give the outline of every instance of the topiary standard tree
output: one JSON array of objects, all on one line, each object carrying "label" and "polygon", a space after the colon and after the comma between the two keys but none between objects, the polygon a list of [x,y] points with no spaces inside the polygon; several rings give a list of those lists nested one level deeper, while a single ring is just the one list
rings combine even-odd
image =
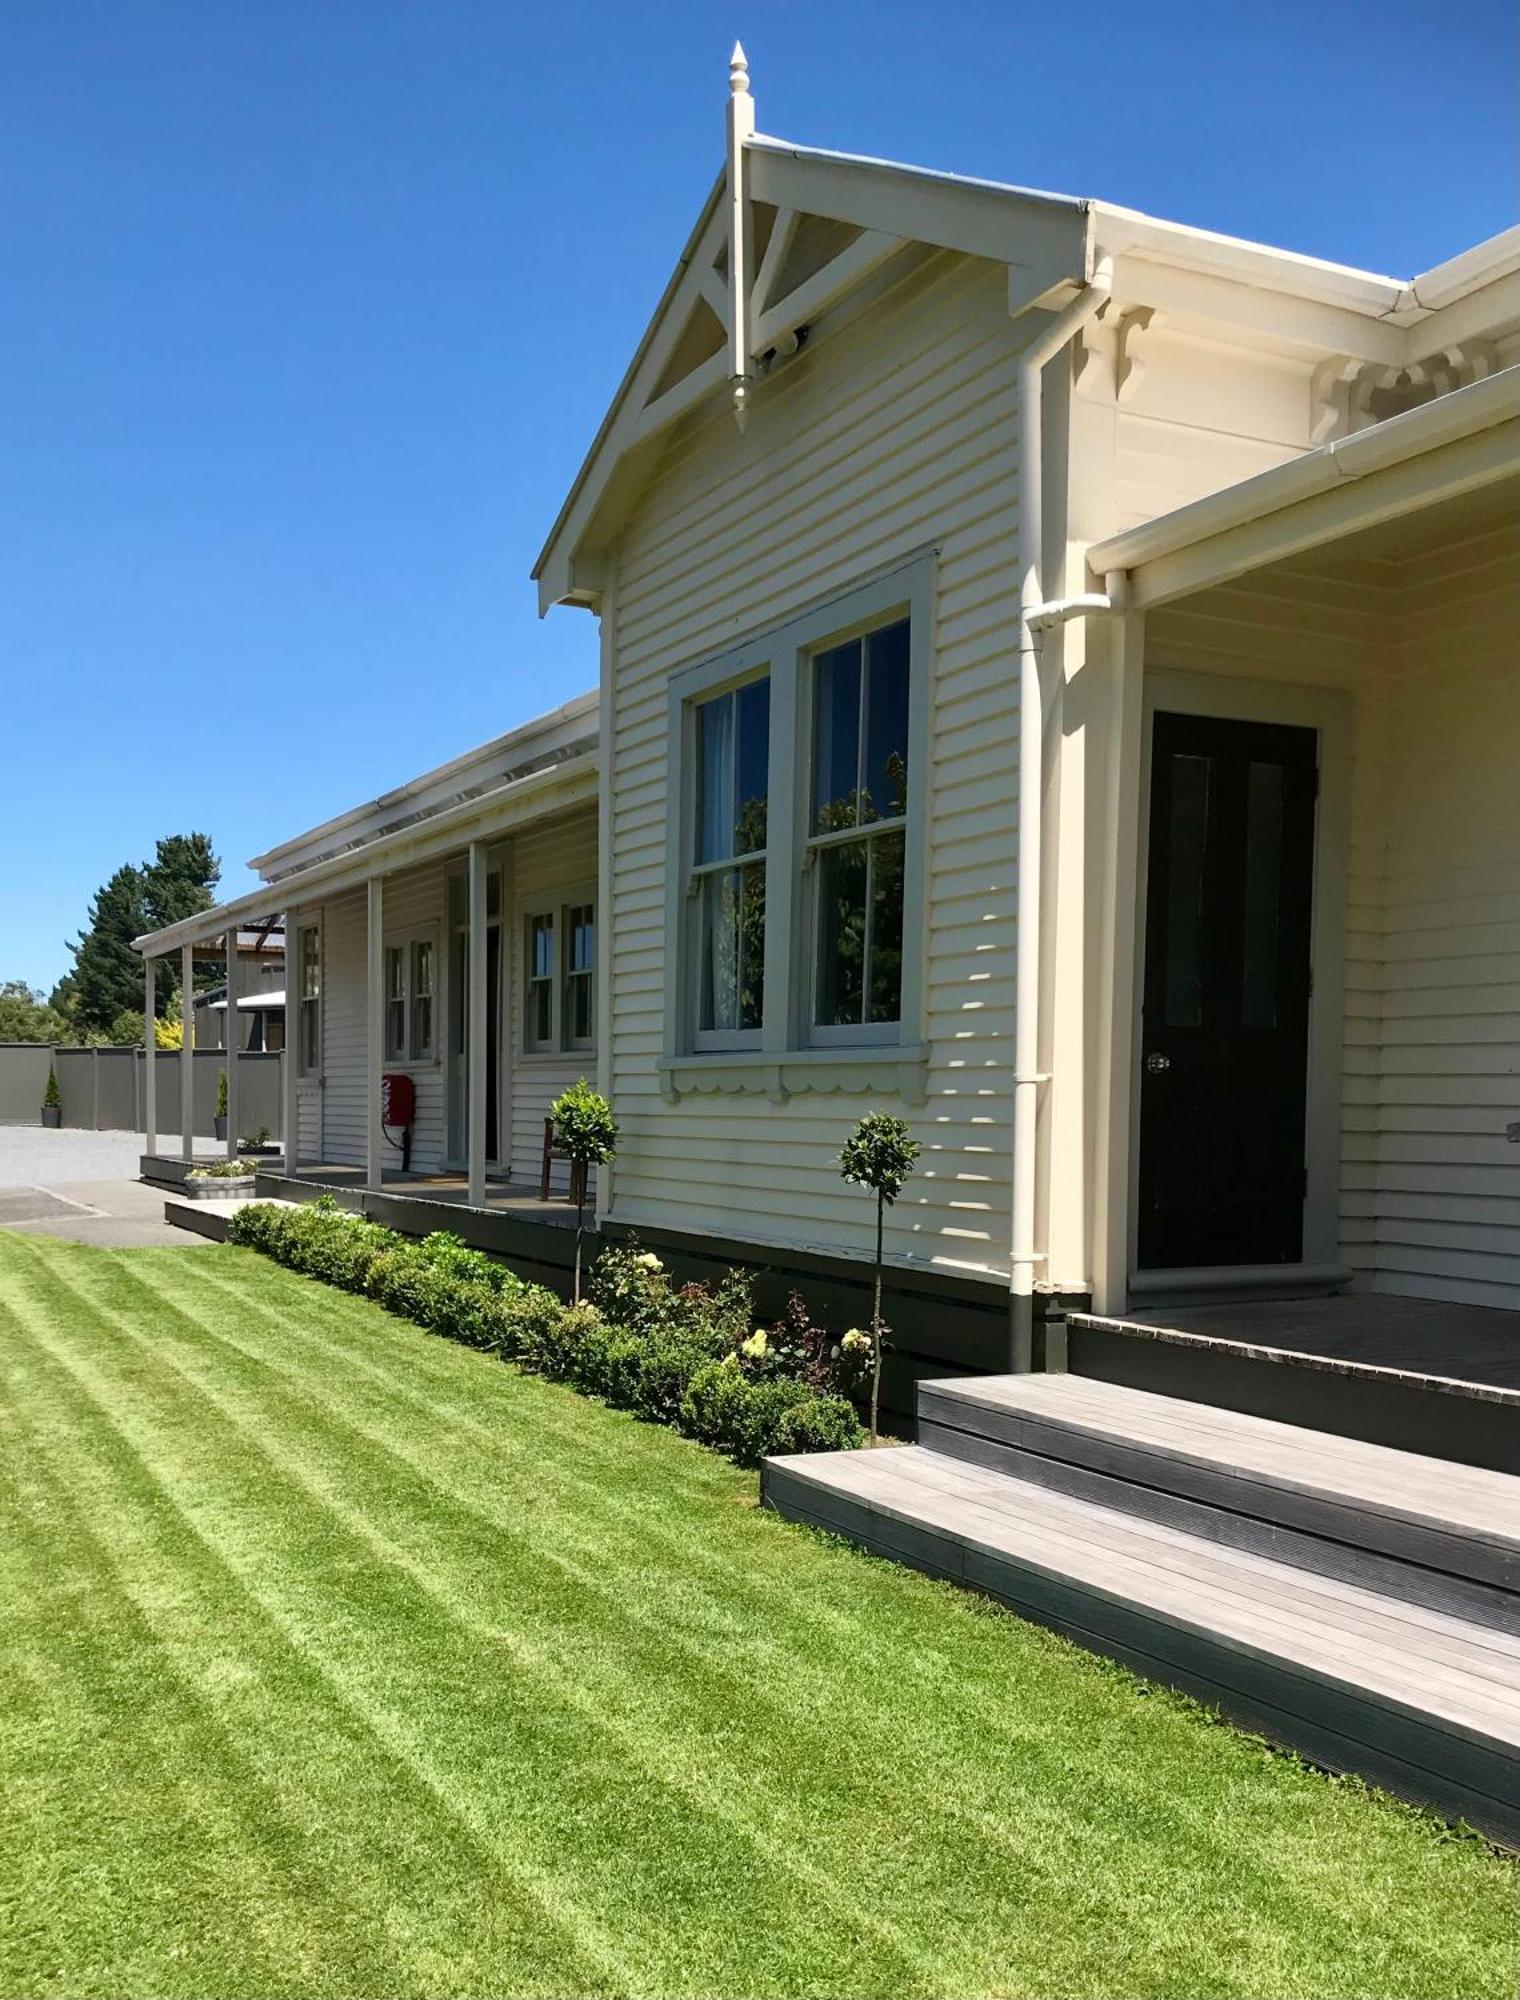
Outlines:
[{"label": "topiary standard tree", "polygon": [[861,1118],[840,1152],[839,1168],[842,1179],[872,1189],[877,1196],[872,1341],[872,1380],[870,1410],[870,1435],[873,1446],[878,1442],[879,1398],[884,1330],[882,1314],[884,1212],[899,1197],[921,1149],[903,1119],[876,1111]]},{"label": "topiary standard tree", "polygon": [[579,1305],[581,1297],[582,1252],[587,1168],[613,1160],[620,1130],[607,1100],[583,1077],[565,1091],[549,1108],[557,1142],[574,1163],[573,1184],[577,1201],[577,1217],[574,1274],[574,1302]]}]

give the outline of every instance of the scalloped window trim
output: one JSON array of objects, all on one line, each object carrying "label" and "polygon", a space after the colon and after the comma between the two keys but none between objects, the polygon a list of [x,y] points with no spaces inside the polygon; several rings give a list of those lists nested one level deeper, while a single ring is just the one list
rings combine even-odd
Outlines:
[{"label": "scalloped window trim", "polygon": [[927,1045],[886,1045],[809,1049],[778,1054],[764,1051],[735,1051],[662,1058],[659,1065],[660,1083],[667,1101],[691,1094],[741,1093],[763,1095],[781,1104],[800,1092],[887,1093],[915,1105],[924,1103],[928,1054]]}]

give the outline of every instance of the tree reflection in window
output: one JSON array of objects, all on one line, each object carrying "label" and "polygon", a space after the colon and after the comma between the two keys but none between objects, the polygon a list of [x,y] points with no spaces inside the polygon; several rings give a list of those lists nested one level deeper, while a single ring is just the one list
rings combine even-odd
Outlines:
[{"label": "tree reflection in window", "polygon": [[696,711],[697,793],[693,885],[698,901],[698,1031],[708,1034],[741,1035],[758,1031],[762,1024],[765,947],[765,867],[768,817],[769,677],[765,675],[700,704]]},{"label": "tree reflection in window", "polygon": [[910,620],[904,619],[821,652],[814,660],[811,829],[809,842],[815,874],[815,1026],[830,1027],[896,1024],[901,1016],[905,834],[907,813]]}]

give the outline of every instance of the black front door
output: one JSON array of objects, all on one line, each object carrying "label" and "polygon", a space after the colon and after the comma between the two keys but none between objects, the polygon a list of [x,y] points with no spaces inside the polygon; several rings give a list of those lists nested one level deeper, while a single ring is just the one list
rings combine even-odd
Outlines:
[{"label": "black front door", "polygon": [[1308,1025],[1317,745],[1314,730],[1160,712],[1154,717],[1143,1017],[1138,1254],[1141,1269],[1289,1262],[1302,1258]]}]

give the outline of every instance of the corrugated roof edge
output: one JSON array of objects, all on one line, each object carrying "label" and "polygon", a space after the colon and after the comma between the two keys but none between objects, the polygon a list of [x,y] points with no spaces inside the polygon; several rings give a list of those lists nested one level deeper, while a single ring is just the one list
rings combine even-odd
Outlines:
[{"label": "corrugated roof edge", "polygon": [[595,688],[558,707],[422,773],[392,789],[293,836],[249,860],[247,866],[266,877],[304,849],[328,844],[327,852],[344,844],[337,837],[374,816],[399,811],[430,789],[457,779],[461,781],[450,796],[456,797],[471,789],[465,781],[470,771],[513,751],[523,751],[523,767],[532,762],[532,747],[560,730],[590,718],[589,744],[594,745],[599,697]]}]

